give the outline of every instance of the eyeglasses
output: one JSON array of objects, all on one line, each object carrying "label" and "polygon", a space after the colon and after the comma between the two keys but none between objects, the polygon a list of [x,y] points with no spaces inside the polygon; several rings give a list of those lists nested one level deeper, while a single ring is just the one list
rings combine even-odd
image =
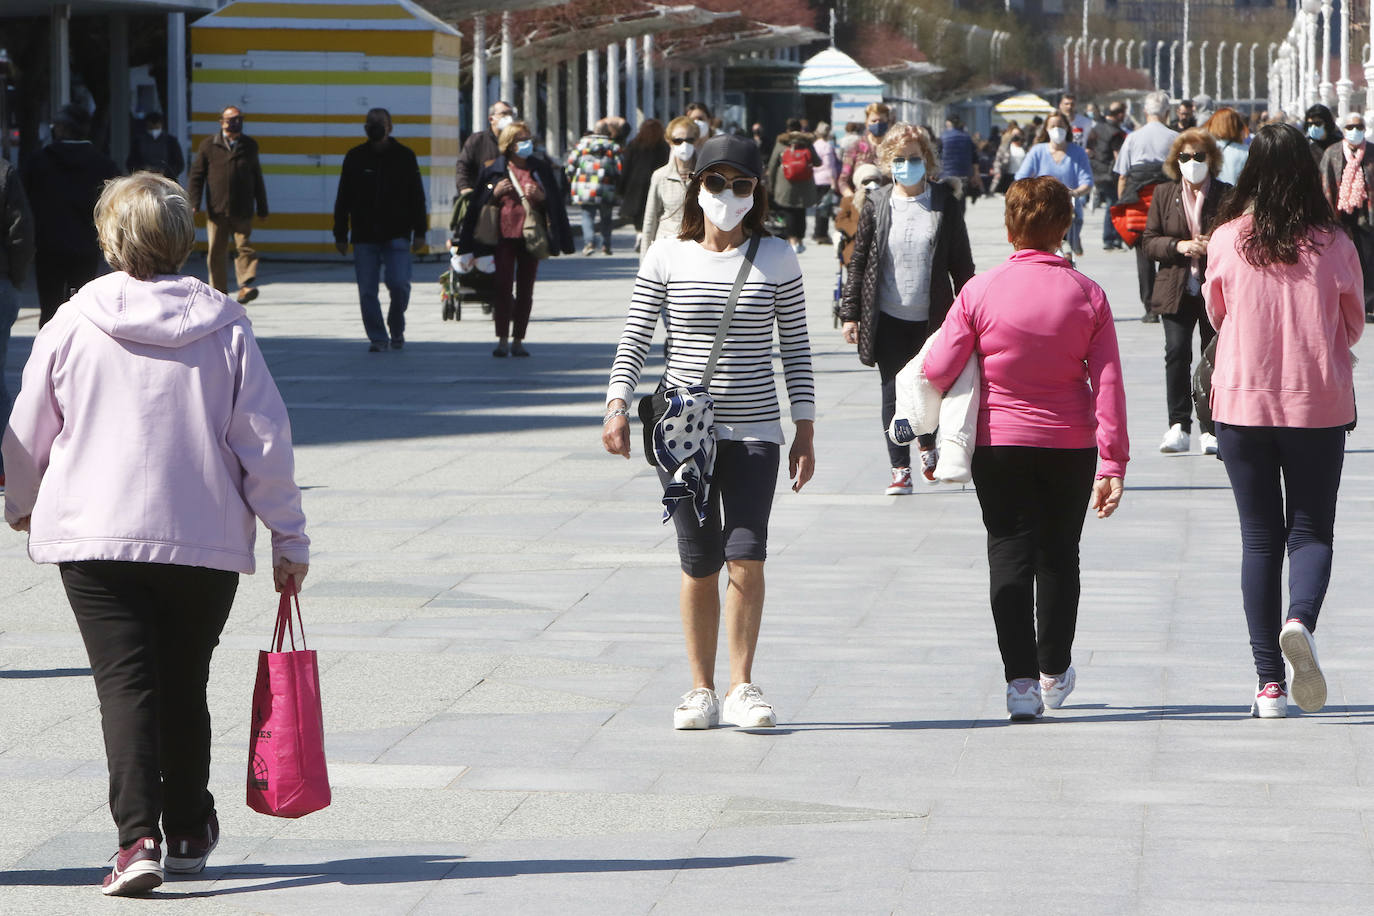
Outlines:
[{"label": "eyeglasses", "polygon": [[735,196],[741,198],[751,196],[758,183],[758,179],[750,177],[738,177],[730,180],[718,172],[710,172],[700,176],[702,186],[711,194],[718,194],[723,192],[727,186],[731,188]]},{"label": "eyeglasses", "polygon": [[1178,160],[1181,163],[1189,161],[1206,162],[1208,157],[1206,151],[1198,151],[1190,154],[1185,152],[1179,155]]},{"label": "eyeglasses", "polygon": [[687,137],[673,137],[669,139],[669,143],[675,146],[684,143],[693,143],[694,139]]}]

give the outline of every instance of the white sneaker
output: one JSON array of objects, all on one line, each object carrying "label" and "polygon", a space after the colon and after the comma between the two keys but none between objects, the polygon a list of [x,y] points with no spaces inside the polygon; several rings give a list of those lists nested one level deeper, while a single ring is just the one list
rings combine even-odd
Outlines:
[{"label": "white sneaker", "polygon": [[1280,631],[1279,642],[1280,648],[1291,669],[1289,690],[1295,703],[1305,712],[1317,712],[1325,705],[1327,694],[1327,685],[1318,661],[1312,634],[1302,622],[1296,619],[1289,619]]},{"label": "white sneaker", "polygon": [[1049,675],[1042,673],[1040,679],[1040,686],[1044,704],[1050,708],[1059,709],[1076,686],[1076,671],[1071,665],[1066,671],[1057,676]]},{"label": "white sneaker", "polygon": [[720,717],[720,706],[715,691],[709,688],[699,687],[690,691],[682,697],[682,701],[674,711],[674,728],[680,730],[702,730],[718,726]]},{"label": "white sneaker", "polygon": [[939,460],[939,452],[938,448],[932,447],[932,448],[919,451],[922,467],[922,476],[929,482],[934,483]]},{"label": "white sneaker", "polygon": [[1215,455],[1218,451],[1218,443],[1215,435],[1203,432],[1199,436],[1199,444],[1203,454],[1208,455]]},{"label": "white sneaker", "polygon": [[911,468],[907,467],[891,469],[891,481],[885,491],[885,495],[909,495],[913,493]]},{"label": "white sneaker", "polygon": [[772,706],[767,703],[760,688],[753,683],[742,683],[731,690],[724,701],[723,720],[728,723],[743,728],[760,728],[776,726],[776,716]]},{"label": "white sneaker", "polygon": [[1161,453],[1180,453],[1190,451],[1190,438],[1189,433],[1183,430],[1180,424],[1173,424],[1164,437],[1159,448]]},{"label": "white sneaker", "polygon": [[1043,716],[1044,708],[1040,681],[1034,678],[1016,678],[1007,684],[1006,701],[1007,708],[1011,721],[1030,721]]},{"label": "white sneaker", "polygon": [[1258,718],[1287,718],[1287,693],[1279,683],[1270,682],[1260,686],[1255,699],[1252,703],[1251,716]]}]

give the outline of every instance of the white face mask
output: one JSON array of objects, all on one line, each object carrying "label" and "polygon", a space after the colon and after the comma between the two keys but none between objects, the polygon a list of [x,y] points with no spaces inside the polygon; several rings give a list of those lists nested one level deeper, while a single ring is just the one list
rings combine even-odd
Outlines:
[{"label": "white face mask", "polygon": [[1179,169],[1182,176],[1187,182],[1193,185],[1198,185],[1207,179],[1210,170],[1206,161],[1201,162],[1190,160],[1179,164]]},{"label": "white face mask", "polygon": [[706,120],[696,119],[694,122],[698,128],[700,133],[700,137],[706,138],[710,136],[710,124]]},{"label": "white face mask", "polygon": [[159,138],[163,133],[162,129],[158,128],[159,129],[149,129],[148,132],[149,136],[153,139]]},{"label": "white face mask", "polygon": [[1047,132],[1050,142],[1055,145],[1060,145],[1064,144],[1067,137],[1067,131],[1063,128],[1055,127],[1057,128],[1049,128]]},{"label": "white face mask", "polygon": [[508,126],[513,123],[513,117],[509,115],[504,115],[497,119],[494,126],[495,130],[498,134]]},{"label": "white face mask", "polygon": [[719,194],[710,194],[704,187],[699,190],[698,201],[707,220],[722,231],[729,232],[735,229],[752,209],[754,204],[754,196],[737,197],[728,187]]},{"label": "white face mask", "polygon": [[680,161],[685,163],[691,161],[694,157],[696,152],[696,148],[693,142],[689,141],[673,145],[673,155]]}]

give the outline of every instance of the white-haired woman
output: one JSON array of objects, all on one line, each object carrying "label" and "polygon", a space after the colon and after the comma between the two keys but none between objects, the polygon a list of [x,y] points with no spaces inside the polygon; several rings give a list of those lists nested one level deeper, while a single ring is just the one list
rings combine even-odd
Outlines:
[{"label": "white-haired woman", "polygon": [[110,785],[110,808],[119,832],[119,850],[101,892],[121,896],[144,893],[163,882],[162,841],[167,843],[166,871],[200,872],[220,835],[212,796],[208,790],[211,733],[206,688],[211,657],[232,605],[240,573],[254,572],[254,530],[259,519],[270,529],[277,591],[298,587],[308,569],[309,553],[286,410],[241,304],[180,271],[195,241],[191,202],[179,184],[146,171],[108,182],[94,212],[100,243],[113,272],[86,284],[37,335],[3,442],[7,480],[5,516],[12,529],[29,532],[28,552],[35,562],[57,564],[88,654],[100,706]]},{"label": "white-haired woman", "polygon": [[[895,375],[919,352],[929,334],[939,327],[962,286],[976,273],[961,205],[947,185],[933,179],[938,172],[938,158],[928,135],[912,124],[898,123],[888,130],[878,149],[879,167],[892,176],[892,184],[870,192],[862,209],[840,309],[844,341],[857,345],[861,363],[879,368],[882,394],[882,423],[892,471],[885,493],[891,496],[912,493],[910,447],[891,444],[885,432],[895,413]],[[921,440],[923,466],[928,479],[933,479],[935,453],[931,438]]]}]

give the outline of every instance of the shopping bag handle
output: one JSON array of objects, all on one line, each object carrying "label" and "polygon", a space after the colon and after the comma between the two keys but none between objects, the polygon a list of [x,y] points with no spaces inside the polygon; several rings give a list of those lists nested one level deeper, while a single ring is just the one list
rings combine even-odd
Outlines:
[{"label": "shopping bag handle", "polygon": [[[288,579],[287,585],[281,594],[270,651],[283,652],[285,640],[289,637],[292,651],[296,651],[295,626],[300,626],[301,650],[306,648],[305,634],[300,610],[298,589],[293,578]],[[292,603],[294,599],[296,621],[293,625],[292,617]]]}]

